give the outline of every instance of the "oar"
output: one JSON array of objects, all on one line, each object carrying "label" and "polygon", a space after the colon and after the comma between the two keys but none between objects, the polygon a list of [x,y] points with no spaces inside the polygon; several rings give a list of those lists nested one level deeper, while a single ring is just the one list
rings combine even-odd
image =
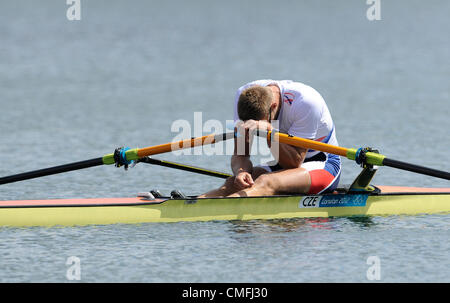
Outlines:
[{"label": "oar", "polygon": [[136,161],[140,162],[157,165],[165,167],[175,168],[176,169],[192,172],[201,174],[211,176],[225,179],[232,176],[232,175],[225,173],[198,167],[164,160],[161,160],[149,157],[145,157],[138,160]]},{"label": "oar", "polygon": [[124,149],[119,152],[108,154],[102,157],[62,165],[13,175],[0,178],[0,185],[30,179],[56,174],[82,169],[102,165],[109,165],[117,163],[119,166],[128,164],[131,162],[147,156],[169,152],[199,146],[207,145],[234,138],[234,132],[227,132],[229,133],[217,134],[213,134],[200,137],[183,140],[149,147],[132,149]]},{"label": "oar", "polygon": [[311,149],[337,155],[343,156],[351,160],[355,160],[358,164],[364,163],[379,166],[387,166],[426,175],[444,179],[450,180],[450,173],[409,163],[391,159],[381,154],[370,151],[366,151],[363,149],[346,148],[306,139],[282,133],[276,130],[270,131],[262,131],[260,130],[256,132],[258,136],[266,137],[268,141],[275,141],[307,149]]}]

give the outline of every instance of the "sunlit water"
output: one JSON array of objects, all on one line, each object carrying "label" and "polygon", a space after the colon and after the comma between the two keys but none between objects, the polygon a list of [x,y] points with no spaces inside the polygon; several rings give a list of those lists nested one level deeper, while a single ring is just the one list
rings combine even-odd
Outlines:
[{"label": "sunlit water", "polygon": [[[67,22],[65,1],[16,1],[0,1],[0,176],[102,156],[119,146],[142,147],[168,142],[178,133],[171,132],[171,125],[177,118],[193,122],[194,112],[202,112],[203,120],[217,119],[223,123],[232,116],[235,88],[251,80],[265,78],[298,80],[314,87],[325,97],[333,117],[340,145],[347,147],[370,146],[393,158],[449,171],[448,163],[450,98],[449,87],[450,72],[449,1],[382,1],[382,21],[366,20],[367,1],[287,1],[283,3],[264,1],[172,1],[156,2],[82,1],[82,21]],[[381,282],[450,282],[449,215],[307,220],[119,225],[66,228],[0,228],[0,282],[66,281],[67,257],[74,256],[81,258],[81,282],[123,281],[168,282],[312,282],[367,281],[367,257],[376,256],[381,260]],[[140,164],[127,172],[113,167],[99,167],[1,186],[0,200],[87,197],[111,197],[132,196],[141,191],[157,188],[166,193],[177,187],[189,194],[197,194],[220,185],[221,180],[154,166]],[[381,167],[374,180],[374,184],[449,187],[448,181]],[[162,155],[163,158],[229,172],[229,156],[188,156]],[[349,184],[360,169],[356,164],[344,159],[342,183]]]}]

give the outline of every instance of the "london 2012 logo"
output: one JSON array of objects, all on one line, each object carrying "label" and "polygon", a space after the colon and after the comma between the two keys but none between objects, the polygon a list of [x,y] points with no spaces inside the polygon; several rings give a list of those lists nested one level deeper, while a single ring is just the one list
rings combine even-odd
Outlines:
[{"label": "london 2012 logo", "polygon": [[299,202],[298,208],[306,208],[329,207],[365,207],[368,198],[368,194],[330,194],[332,195],[317,196],[319,195],[313,196],[304,196]]},{"label": "london 2012 logo", "polygon": [[283,98],[284,102],[289,103],[289,105],[292,105],[293,100],[294,102],[295,96],[293,93],[290,93],[288,92],[283,94]]}]

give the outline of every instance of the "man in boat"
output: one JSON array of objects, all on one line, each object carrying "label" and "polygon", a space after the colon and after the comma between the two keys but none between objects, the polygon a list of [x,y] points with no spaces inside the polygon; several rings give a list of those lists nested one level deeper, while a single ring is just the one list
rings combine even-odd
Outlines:
[{"label": "man in boat", "polygon": [[[249,83],[239,88],[236,95],[234,119],[241,122],[237,129],[241,135],[251,134],[257,129],[262,130],[272,130],[273,119],[278,121],[279,132],[334,145],[338,145],[334,124],[327,106],[321,95],[313,88],[304,84],[287,80],[280,81],[270,80],[258,80]],[[278,150],[274,152],[272,146],[270,150],[279,163],[268,163],[264,165],[254,166],[250,159],[249,153],[238,153],[236,147],[238,139],[235,139],[235,152],[231,159],[231,166],[234,176],[227,179],[223,186],[198,197],[215,197],[262,196],[291,193],[306,194],[316,194],[333,191],[339,183],[341,164],[339,156],[280,143],[276,145]],[[251,143],[251,138],[247,135],[246,141]]]}]

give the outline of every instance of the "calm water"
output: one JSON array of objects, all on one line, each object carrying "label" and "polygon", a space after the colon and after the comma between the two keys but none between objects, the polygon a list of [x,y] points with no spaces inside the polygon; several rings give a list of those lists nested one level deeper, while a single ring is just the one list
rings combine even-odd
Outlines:
[{"label": "calm water", "polygon": [[[223,122],[232,118],[232,105],[236,88],[251,80],[265,78],[298,80],[314,87],[325,97],[335,122],[340,145],[347,147],[370,146],[393,158],[450,171],[448,160],[450,99],[449,81],[450,75],[449,1],[381,1],[381,21],[366,20],[367,1],[221,1],[132,1],[82,1],[82,21],[67,21],[65,1],[0,1],[0,176],[101,156],[120,146],[140,147],[169,142],[177,133],[171,132],[171,125],[177,118],[193,122],[194,112],[202,112],[203,120],[218,119]],[[381,263],[381,282],[450,282],[449,215],[411,217],[380,217],[368,219],[348,219],[189,223],[97,226],[74,228],[0,228],[0,282],[66,282],[66,259],[72,255],[81,258],[81,282],[139,281],[147,282],[285,282],[366,281],[367,257],[378,256]],[[1,186],[0,200],[49,198],[130,196],[140,191],[157,188],[166,193],[177,187],[189,194],[196,194],[220,185],[220,180],[142,164],[127,172],[111,167],[100,167]],[[382,167],[374,180],[374,184],[449,187],[449,182]],[[163,155],[159,157],[229,172],[229,156],[212,157]],[[355,164],[344,159],[342,183],[350,183],[359,170]]]}]

